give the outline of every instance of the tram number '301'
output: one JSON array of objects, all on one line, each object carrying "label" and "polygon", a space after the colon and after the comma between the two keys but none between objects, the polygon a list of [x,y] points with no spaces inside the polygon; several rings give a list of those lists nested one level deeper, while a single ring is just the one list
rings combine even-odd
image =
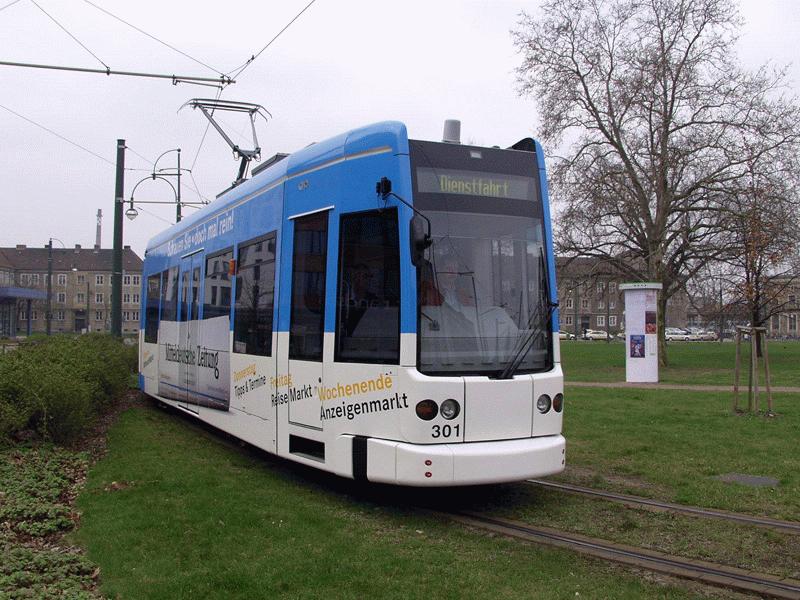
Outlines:
[{"label": "tram number '301'", "polygon": [[458,437],[460,434],[460,425],[457,424],[453,426],[449,425],[442,425],[444,426],[436,425],[432,425],[432,438],[441,438]]}]

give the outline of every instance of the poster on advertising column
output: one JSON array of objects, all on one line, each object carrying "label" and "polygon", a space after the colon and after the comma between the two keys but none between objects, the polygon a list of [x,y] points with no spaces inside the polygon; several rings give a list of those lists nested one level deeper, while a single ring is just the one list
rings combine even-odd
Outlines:
[{"label": "poster on advertising column", "polygon": [[657,292],[663,287],[658,283],[629,283],[618,286],[620,290],[624,292],[625,302],[626,356],[626,382],[658,382],[657,306]]}]

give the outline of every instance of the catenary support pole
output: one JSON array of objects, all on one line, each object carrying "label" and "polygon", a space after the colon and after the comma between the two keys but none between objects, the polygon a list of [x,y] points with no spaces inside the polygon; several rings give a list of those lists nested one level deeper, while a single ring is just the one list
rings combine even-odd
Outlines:
[{"label": "catenary support pole", "polygon": [[46,308],[46,335],[50,337],[51,333],[52,307],[52,241],[53,241],[51,237],[48,244],[47,267],[47,283],[46,287],[47,291]]},{"label": "catenary support pole", "polygon": [[121,321],[122,313],[122,268],[123,214],[124,186],[125,139],[117,139],[116,176],[114,208],[113,247],[112,278],[111,334],[120,338],[122,334],[122,325]]},{"label": "catenary support pole", "polygon": [[182,217],[181,210],[181,165],[180,156],[181,150],[179,147],[177,150],[177,202],[176,223],[180,222]]}]

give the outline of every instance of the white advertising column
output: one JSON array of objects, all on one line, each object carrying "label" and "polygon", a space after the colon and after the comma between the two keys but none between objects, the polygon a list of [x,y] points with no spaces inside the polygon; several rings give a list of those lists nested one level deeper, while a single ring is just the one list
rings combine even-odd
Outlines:
[{"label": "white advertising column", "polygon": [[626,382],[635,382],[654,383],[658,382],[657,298],[657,292],[663,288],[661,283],[627,283],[619,285],[619,289],[625,293],[626,369]]}]

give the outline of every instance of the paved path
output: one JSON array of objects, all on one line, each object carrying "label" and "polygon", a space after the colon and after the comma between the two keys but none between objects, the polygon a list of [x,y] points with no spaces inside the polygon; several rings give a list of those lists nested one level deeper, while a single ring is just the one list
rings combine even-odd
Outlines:
[{"label": "paved path", "polygon": [[[626,389],[645,389],[668,390],[702,391],[709,392],[733,392],[733,385],[702,385],[680,384],[656,383],[637,383],[615,382],[583,382],[571,381],[565,378],[565,385],[575,387],[584,387]],[[800,393],[800,387],[772,386],[771,391],[774,393]],[[747,394],[747,384],[739,386],[740,393]],[[763,384],[758,387],[760,392],[765,393],[767,388]]]}]

